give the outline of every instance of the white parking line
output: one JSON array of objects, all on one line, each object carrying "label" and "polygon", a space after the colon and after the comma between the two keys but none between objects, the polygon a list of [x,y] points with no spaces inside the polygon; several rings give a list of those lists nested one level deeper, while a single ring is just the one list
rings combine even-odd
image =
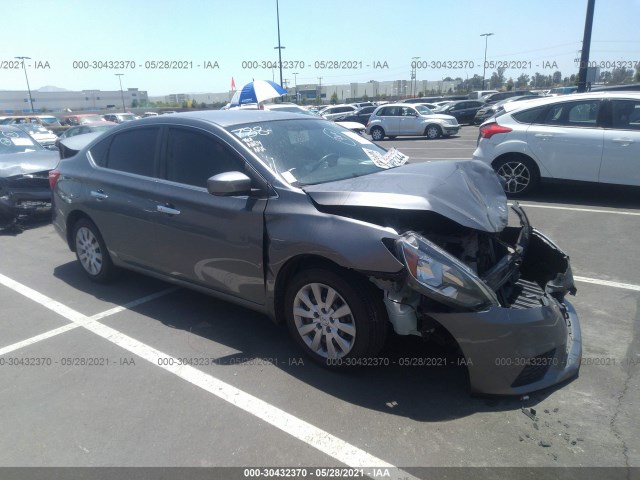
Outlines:
[{"label": "white parking line", "polygon": [[[79,327],[75,322],[61,327],[57,328],[22,341],[13,344],[6,347],[0,348],[0,356],[39,342],[56,336]],[[146,296],[130,302],[122,306],[115,307],[111,309],[92,316],[89,320],[98,320],[120,312],[137,306],[152,300],[159,298],[172,292],[178,290],[178,287],[172,287]]]},{"label": "white parking line", "polygon": [[522,204],[521,202],[520,206],[528,208],[542,208],[559,210],[574,211],[594,213],[616,214],[621,215],[640,216],[640,212],[630,212],[611,210],[589,209],[585,208],[567,207],[551,206],[547,205],[531,204]]},{"label": "white parking line", "polygon": [[16,292],[21,294],[95,334],[120,347],[204,390],[268,423],[352,468],[367,468],[376,467],[392,469],[402,473],[403,478],[418,480],[417,478],[325,431],[225,382],[188,365],[179,365],[177,359],[82,314],[0,273],[0,283]]},{"label": "white parking line", "polygon": [[581,282],[589,283],[594,284],[623,289],[635,291],[640,291],[640,285],[637,285],[597,279],[587,277],[577,276],[574,275],[574,280]]}]

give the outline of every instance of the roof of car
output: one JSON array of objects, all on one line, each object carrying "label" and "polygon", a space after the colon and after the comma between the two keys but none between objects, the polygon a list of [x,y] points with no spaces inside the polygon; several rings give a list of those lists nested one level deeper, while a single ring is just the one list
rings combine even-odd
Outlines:
[{"label": "roof of car", "polygon": [[[263,121],[284,120],[291,119],[322,120],[321,118],[298,113],[292,113],[288,112],[263,110],[240,109],[238,110],[207,110],[172,114],[170,118],[174,119],[178,118],[204,121],[216,124],[224,128],[242,124]],[[137,120],[137,124],[166,123],[169,117],[163,115],[155,117],[149,117]]]},{"label": "roof of car", "polygon": [[575,93],[560,96],[542,97],[532,96],[532,99],[525,102],[513,102],[505,103],[503,106],[506,112],[510,112],[522,108],[529,108],[561,102],[582,100],[583,99],[599,99],[608,98],[615,99],[628,98],[636,100],[640,100],[640,92],[611,91],[613,92],[597,92]]}]

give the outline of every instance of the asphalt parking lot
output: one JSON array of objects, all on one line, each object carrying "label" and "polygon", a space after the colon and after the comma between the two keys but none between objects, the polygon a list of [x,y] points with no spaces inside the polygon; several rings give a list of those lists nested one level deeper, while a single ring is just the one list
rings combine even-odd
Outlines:
[{"label": "asphalt parking lot", "polygon": [[[254,312],[135,274],[125,272],[116,284],[96,285],[86,279],[69,250],[47,222],[31,224],[21,233],[0,235],[0,403],[0,466],[251,467],[364,467],[364,473],[378,478],[432,478],[432,472],[418,467],[640,467],[640,256],[637,242],[640,229],[640,192],[636,189],[553,185],[523,202],[531,221],[570,254],[578,292],[571,300],[581,318],[584,356],[580,377],[564,385],[523,398],[479,398],[468,396],[464,369],[443,352],[414,338],[393,338],[382,354],[396,363],[337,374],[320,368],[302,356],[283,328]],[[477,127],[465,126],[459,136],[432,141],[412,138],[378,142],[385,147],[395,146],[416,161],[470,158],[476,143]],[[400,359],[425,359],[448,358],[437,366],[400,366]],[[600,471],[601,477],[629,473],[621,470]],[[389,477],[371,467],[389,468]]]}]

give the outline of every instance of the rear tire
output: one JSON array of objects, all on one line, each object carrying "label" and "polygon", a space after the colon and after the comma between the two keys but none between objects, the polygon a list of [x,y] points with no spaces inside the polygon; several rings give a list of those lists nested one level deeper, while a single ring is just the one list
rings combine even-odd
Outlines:
[{"label": "rear tire", "polygon": [[76,256],[85,274],[93,281],[99,283],[106,283],[112,280],[116,274],[116,268],[112,262],[104,241],[98,229],[94,223],[85,217],[76,222],[73,228],[73,239]]},{"label": "rear tire", "polygon": [[511,197],[522,197],[528,195],[537,188],[540,180],[540,175],[537,165],[528,157],[521,155],[507,155],[494,162],[493,167],[496,172],[505,182],[504,187],[505,193]]},{"label": "rear tire", "polygon": [[285,294],[284,307],[285,319],[291,334],[296,342],[312,360],[327,367],[336,368],[357,365],[357,359],[373,358],[385,344],[388,328],[388,316],[381,298],[375,294],[373,285],[367,285],[367,281],[346,272],[321,268],[313,268],[299,273],[290,281]]}]

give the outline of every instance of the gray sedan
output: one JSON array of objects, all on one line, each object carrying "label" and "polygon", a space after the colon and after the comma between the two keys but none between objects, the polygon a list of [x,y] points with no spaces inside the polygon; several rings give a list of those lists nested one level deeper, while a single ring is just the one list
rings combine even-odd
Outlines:
[{"label": "gray sedan", "polygon": [[94,282],[112,281],[119,268],[134,270],[252,308],[287,326],[296,342],[312,359],[333,369],[358,365],[386,365],[380,353],[389,334],[447,338],[468,368],[471,391],[496,394],[519,394],[551,386],[577,375],[581,357],[580,327],[577,315],[564,295],[575,292],[569,259],[548,237],[531,227],[523,210],[514,206],[519,226],[508,226],[507,200],[495,172],[480,162],[459,161],[408,164],[406,156],[394,149],[387,151],[332,122],[308,116],[278,112],[240,110],[189,113],[149,118],[115,127],[64,160],[50,175],[54,190],[54,226],[76,255],[83,270]]}]

